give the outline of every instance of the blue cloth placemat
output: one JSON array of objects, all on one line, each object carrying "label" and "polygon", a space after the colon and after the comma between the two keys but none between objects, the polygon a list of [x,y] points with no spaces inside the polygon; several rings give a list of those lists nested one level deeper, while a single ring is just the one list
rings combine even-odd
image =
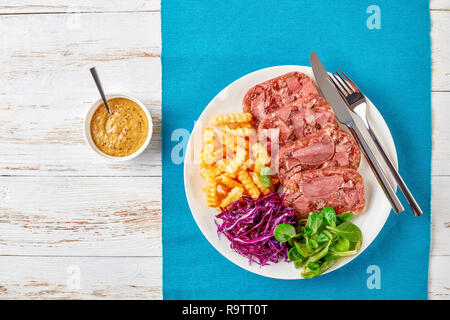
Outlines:
[{"label": "blue cloth placemat", "polygon": [[[431,94],[430,27],[428,1],[389,0],[363,1],[306,0],[250,1],[204,1],[162,0],[162,144],[163,182],[162,186],[163,208],[163,298],[168,299],[427,299],[430,226]],[[288,281],[265,278],[243,270],[227,260],[209,244],[196,225],[189,210],[183,186],[183,164],[179,164],[170,157],[174,147],[188,138],[181,133],[192,130],[194,122],[211,99],[227,85],[241,76],[264,67],[289,64],[310,65],[309,56],[314,49],[330,70],[344,68],[380,110],[391,130],[397,149],[400,171],[424,211],[423,217],[415,218],[404,200],[407,211],[399,216],[392,213],[382,231],[370,247],[355,260],[338,270],[311,280]],[[380,29],[369,29],[378,23],[373,14],[380,16]],[[374,274],[379,275],[378,282],[373,281]]]}]

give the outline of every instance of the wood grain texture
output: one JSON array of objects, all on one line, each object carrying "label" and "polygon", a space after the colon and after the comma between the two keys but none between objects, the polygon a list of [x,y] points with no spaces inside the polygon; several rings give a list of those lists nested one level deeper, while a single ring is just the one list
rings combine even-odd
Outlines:
[{"label": "wood grain texture", "polygon": [[161,256],[161,177],[0,177],[0,255],[63,255],[88,256]]},{"label": "wood grain texture", "polygon": [[[435,192],[432,193],[431,209],[432,211],[431,240],[431,250],[432,256],[450,256],[450,209],[450,200],[449,196],[450,192],[450,176],[432,176],[432,188]],[[448,276],[448,285],[450,289],[450,276]]]},{"label": "wood grain texture", "polygon": [[[161,171],[160,156],[161,90],[160,41],[160,26],[159,13],[129,13],[99,14],[82,14],[78,22],[70,22],[70,15],[33,15],[3,16],[0,21],[6,32],[1,32],[0,61],[1,66],[0,73],[0,124],[0,175],[29,175],[128,176],[159,176]],[[152,115],[154,124],[153,139],[144,154],[129,162],[107,162],[92,151],[84,141],[83,120],[88,109],[99,97],[89,71],[94,64],[97,68],[106,92],[111,93],[125,93],[133,96],[145,103]]]},{"label": "wood grain texture", "polygon": [[[161,157],[160,134],[161,112],[160,20],[158,11],[160,1],[81,1],[75,8],[64,1],[11,1],[0,3],[0,40],[0,60],[3,66],[0,71],[0,150],[0,299],[161,299]],[[95,64],[107,93],[126,93],[138,98],[147,106],[153,117],[154,135],[151,143],[143,155],[132,161],[123,163],[108,162],[94,154],[84,142],[83,131],[83,120],[88,107],[99,98],[88,69]],[[81,274],[81,287],[77,291],[67,287],[67,266],[79,266]]]},{"label": "wood grain texture", "polygon": [[162,263],[161,257],[147,258],[136,258],[130,257],[124,258],[106,257],[108,258],[88,257],[0,257],[0,299],[162,299],[161,282]]},{"label": "wood grain texture", "polygon": [[[450,26],[450,10],[445,11],[431,11],[431,33],[432,55],[432,91],[450,91],[450,47],[448,43]],[[450,1],[446,1],[448,2],[450,7]]]},{"label": "wood grain texture", "polygon": [[432,175],[437,176],[450,175],[450,128],[449,124],[450,114],[450,92],[433,92],[432,97],[432,121],[433,125],[432,138]]},{"label": "wood grain texture", "polygon": [[113,12],[136,11],[159,11],[160,7],[160,0],[84,0],[78,1],[56,0],[9,0],[7,1],[3,1],[0,5],[0,14],[20,14],[43,13],[48,13],[63,12],[67,13],[76,12]]},{"label": "wood grain texture", "polygon": [[450,2],[447,0],[430,0],[430,9],[433,10],[445,10],[450,9]]},{"label": "wood grain texture", "polygon": [[429,294],[427,298],[437,300],[450,300],[450,283],[448,273],[448,269],[450,265],[450,256],[435,256],[430,260],[429,277]]}]

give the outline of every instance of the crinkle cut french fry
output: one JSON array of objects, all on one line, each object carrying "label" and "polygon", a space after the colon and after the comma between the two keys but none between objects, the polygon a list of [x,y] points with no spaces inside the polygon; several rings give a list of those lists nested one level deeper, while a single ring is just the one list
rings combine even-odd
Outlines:
[{"label": "crinkle cut french fry", "polygon": [[232,189],[228,194],[220,203],[220,207],[224,208],[225,207],[232,202],[239,200],[242,196],[244,191],[242,187],[236,187]]},{"label": "crinkle cut french fry", "polygon": [[266,194],[270,193],[271,189],[263,186],[259,179],[259,171],[261,167],[270,165],[270,156],[266,149],[261,144],[257,142],[257,135],[252,122],[252,115],[249,113],[237,113],[216,116],[211,121],[211,126],[205,129],[203,133],[202,160],[200,165],[202,170],[201,175],[206,180],[206,187],[202,190],[206,191],[207,205],[215,208],[225,207],[232,202],[240,199],[244,193],[253,198],[258,198],[261,193]]},{"label": "crinkle cut french fry", "polygon": [[[206,177],[210,179],[212,179],[221,174],[221,170],[218,168],[214,166],[206,166],[203,172]],[[206,178],[205,180],[207,180]]]},{"label": "crinkle cut french fry", "polygon": [[216,115],[210,122],[210,124],[214,126],[226,124],[250,122],[252,119],[252,114],[250,113],[236,113],[232,114]]},{"label": "crinkle cut french fry", "polygon": [[252,155],[258,160],[259,160],[261,164],[266,164],[270,163],[270,156],[265,148],[259,143],[256,143],[252,145],[251,149],[253,153]]},{"label": "crinkle cut french fry", "polygon": [[215,164],[215,166],[220,172],[224,172],[226,171],[227,163],[225,160],[226,159],[222,159],[218,160]]},{"label": "crinkle cut french fry", "polygon": [[206,202],[208,206],[213,207],[217,207],[218,202],[217,189],[217,182],[213,179],[209,179],[206,184],[205,190],[206,196]]},{"label": "crinkle cut french fry", "polygon": [[249,175],[246,171],[239,171],[238,176],[239,181],[241,182],[244,187],[244,188],[252,198],[258,198],[260,194],[260,192],[258,188],[252,180]]},{"label": "crinkle cut french fry", "polygon": [[259,159],[258,159],[255,161],[254,170],[258,175],[260,175],[260,171],[263,166],[265,166],[265,164]]},{"label": "crinkle cut french fry", "polygon": [[203,136],[202,157],[202,161],[206,164],[210,164],[214,163],[216,159],[215,146],[214,147],[215,141],[215,137],[214,132],[212,128],[205,128],[203,132]]},{"label": "crinkle cut french fry", "polygon": [[247,137],[252,136],[256,134],[256,130],[252,128],[242,127],[231,129],[227,127],[226,131],[228,131],[230,135],[242,137]]},{"label": "crinkle cut french fry", "polygon": [[271,189],[264,186],[262,184],[259,178],[259,174],[255,173],[256,172],[251,172],[250,174],[252,179],[255,184],[264,195],[266,195],[270,193],[271,191]]},{"label": "crinkle cut french fry", "polygon": [[206,128],[205,128],[203,132],[203,142],[206,143],[210,142],[214,142],[215,136],[213,128],[208,128],[210,127]]},{"label": "crinkle cut french fry", "polygon": [[237,146],[236,151],[235,157],[229,162],[225,170],[227,172],[233,176],[235,176],[236,172],[238,171],[242,164],[244,164],[246,156],[246,149],[240,146]]},{"label": "crinkle cut french fry", "polygon": [[239,169],[241,165],[236,159],[232,159],[226,166],[225,171],[233,177],[237,176],[236,175],[236,173]]},{"label": "crinkle cut french fry", "polygon": [[202,162],[205,164],[210,165],[214,163],[216,159],[216,153],[214,152],[203,152],[202,155]]},{"label": "crinkle cut french fry", "polygon": [[242,187],[242,185],[238,182],[232,179],[227,173],[223,173],[217,177],[217,180],[224,185],[230,188],[238,187]]}]

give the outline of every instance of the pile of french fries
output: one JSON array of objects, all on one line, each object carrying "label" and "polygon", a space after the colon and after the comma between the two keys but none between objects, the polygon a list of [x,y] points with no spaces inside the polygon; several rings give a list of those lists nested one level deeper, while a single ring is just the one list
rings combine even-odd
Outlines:
[{"label": "pile of french fries", "polygon": [[260,169],[265,166],[270,166],[271,159],[269,153],[256,139],[256,132],[251,123],[253,116],[249,113],[235,113],[215,116],[210,122],[208,127],[203,130],[201,162],[202,176],[206,182],[205,191],[207,205],[218,209],[225,207],[232,202],[240,199],[244,194],[253,198],[258,198],[261,194],[266,195],[273,190],[263,185],[260,180]]}]

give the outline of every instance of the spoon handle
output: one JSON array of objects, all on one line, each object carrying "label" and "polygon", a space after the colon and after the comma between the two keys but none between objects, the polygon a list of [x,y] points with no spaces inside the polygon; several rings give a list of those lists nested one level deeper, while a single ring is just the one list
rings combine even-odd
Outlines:
[{"label": "spoon handle", "polygon": [[90,68],[90,70],[91,73],[98,90],[104,103],[105,107],[106,107],[109,114],[111,114],[111,112],[101,84],[101,82],[98,75],[96,70],[95,67]]}]

